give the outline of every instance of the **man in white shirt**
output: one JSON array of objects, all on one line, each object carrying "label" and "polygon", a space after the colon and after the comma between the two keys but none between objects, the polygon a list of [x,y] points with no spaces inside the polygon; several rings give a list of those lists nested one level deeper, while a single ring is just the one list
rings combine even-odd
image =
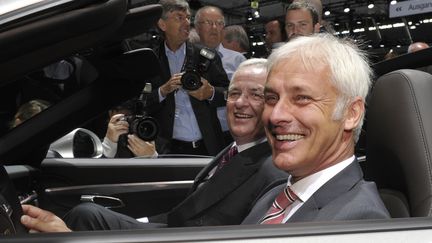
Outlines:
[{"label": "man in white shirt", "polygon": [[265,89],[265,104],[262,118],[265,126],[267,137],[272,148],[272,157],[276,166],[290,174],[288,181],[268,191],[255,205],[243,224],[269,224],[303,221],[320,221],[366,219],[388,218],[389,214],[380,198],[375,183],[364,181],[361,169],[354,155],[354,148],[361,130],[365,109],[364,105],[371,81],[371,70],[365,57],[352,43],[340,40],[330,34],[321,34],[315,36],[299,37],[274,51],[269,58],[269,74]]}]

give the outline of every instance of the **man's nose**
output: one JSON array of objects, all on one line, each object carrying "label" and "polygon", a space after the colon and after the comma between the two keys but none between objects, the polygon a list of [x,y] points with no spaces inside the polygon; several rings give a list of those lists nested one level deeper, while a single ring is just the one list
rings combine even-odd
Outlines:
[{"label": "man's nose", "polygon": [[243,94],[241,94],[240,97],[239,96],[235,103],[237,107],[245,106],[245,105],[249,104],[249,101],[247,95]]},{"label": "man's nose", "polygon": [[270,109],[272,109],[270,115],[270,122],[273,124],[277,124],[281,122],[288,122],[292,120],[292,116],[291,111],[292,106],[291,105],[284,102],[279,102]]}]

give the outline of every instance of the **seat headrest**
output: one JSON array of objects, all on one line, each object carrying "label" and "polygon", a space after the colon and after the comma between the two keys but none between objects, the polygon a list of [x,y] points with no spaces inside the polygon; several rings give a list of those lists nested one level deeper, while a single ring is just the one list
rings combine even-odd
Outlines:
[{"label": "seat headrest", "polygon": [[385,74],[378,79],[371,94],[367,114],[367,147],[366,151],[367,161],[364,166],[366,178],[375,181],[379,188],[388,188],[402,192],[408,198],[411,216],[430,216],[432,208],[432,110],[432,75],[421,71],[404,69]]}]

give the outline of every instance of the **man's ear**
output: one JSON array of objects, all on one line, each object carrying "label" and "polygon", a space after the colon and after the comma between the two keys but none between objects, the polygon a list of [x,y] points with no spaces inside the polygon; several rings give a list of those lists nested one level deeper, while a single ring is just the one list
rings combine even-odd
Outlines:
[{"label": "man's ear", "polygon": [[166,24],[164,20],[163,19],[159,19],[157,24],[160,29],[165,32],[166,30]]},{"label": "man's ear", "polygon": [[356,128],[362,118],[363,113],[364,115],[365,109],[364,102],[362,98],[358,97],[356,97],[347,108],[345,115],[344,125],[344,129],[347,131],[351,131],[355,128]]}]

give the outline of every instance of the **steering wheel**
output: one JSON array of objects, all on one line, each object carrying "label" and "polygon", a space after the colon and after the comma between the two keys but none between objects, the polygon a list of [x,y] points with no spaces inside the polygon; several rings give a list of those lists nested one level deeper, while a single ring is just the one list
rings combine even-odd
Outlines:
[{"label": "steering wheel", "polygon": [[29,231],[20,223],[20,219],[23,214],[23,212],[14,187],[4,167],[5,166],[0,166],[0,229],[0,234],[7,235],[17,234],[22,233],[26,233]]}]

